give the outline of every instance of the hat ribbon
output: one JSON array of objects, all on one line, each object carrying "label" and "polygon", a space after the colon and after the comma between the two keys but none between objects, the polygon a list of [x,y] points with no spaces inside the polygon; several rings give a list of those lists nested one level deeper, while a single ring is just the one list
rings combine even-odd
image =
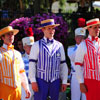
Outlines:
[{"label": "hat ribbon", "polygon": [[95,21],[85,24],[88,26],[94,24],[96,24],[100,21]]},{"label": "hat ribbon", "polygon": [[47,23],[41,24],[41,27],[44,27],[48,25],[54,25],[54,22],[49,22]]}]

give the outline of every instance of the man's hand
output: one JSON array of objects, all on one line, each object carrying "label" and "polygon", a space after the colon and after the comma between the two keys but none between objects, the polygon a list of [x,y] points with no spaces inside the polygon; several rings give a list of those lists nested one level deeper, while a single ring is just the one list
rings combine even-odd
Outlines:
[{"label": "man's hand", "polygon": [[86,93],[88,91],[84,83],[80,83],[80,89],[82,93]]},{"label": "man's hand", "polygon": [[32,82],[32,88],[34,92],[38,92],[39,91],[38,86],[39,85],[35,82]]},{"label": "man's hand", "polygon": [[61,92],[62,92],[66,91],[67,85],[68,84],[62,84],[61,87]]},{"label": "man's hand", "polygon": [[31,93],[28,89],[24,91],[26,92],[26,96],[25,98],[27,99],[30,98],[31,94]]}]

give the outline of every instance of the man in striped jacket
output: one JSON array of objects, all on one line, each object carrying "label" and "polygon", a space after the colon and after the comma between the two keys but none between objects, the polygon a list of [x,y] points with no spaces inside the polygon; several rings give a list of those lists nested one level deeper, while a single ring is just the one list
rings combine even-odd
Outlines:
[{"label": "man in striped jacket", "polygon": [[[100,30],[100,23],[99,18],[94,18],[96,19],[92,19],[86,22],[87,27],[83,27],[88,30],[89,34],[87,39],[82,42],[81,43],[78,47],[77,52],[76,50],[75,65],[76,75],[78,79],[78,81],[80,84],[80,88],[81,92],[86,93],[86,99],[89,100],[100,100],[100,39],[98,38]],[[84,70],[83,72],[82,70],[82,65]]]},{"label": "man in striped jacket", "polygon": [[3,41],[3,45],[4,46],[0,47],[0,92],[1,90],[0,95],[0,99],[7,100],[20,100],[21,98],[21,83],[24,88],[26,93],[26,98],[29,98],[30,97],[30,93],[27,79],[24,68],[24,64],[20,53],[14,49],[14,46],[12,44],[14,40],[14,35],[15,35],[20,31],[16,29],[14,29],[10,26],[8,26],[0,30],[0,36]]},{"label": "man in striped jacket", "polygon": [[53,37],[55,32],[55,27],[58,26],[59,26],[59,24],[55,24],[53,19],[49,19],[41,21],[41,27],[38,29],[42,29],[43,33],[44,33],[44,37],[40,40],[35,42],[34,43],[31,49],[29,60],[29,77],[32,84],[32,89],[33,89],[35,93],[34,94],[34,100],[47,100],[47,97],[50,96],[51,98],[51,100],[58,100],[60,85],[60,77],[62,81],[62,83],[61,88],[62,92],[66,90],[67,85],[67,80],[68,70],[65,57],[64,49],[62,44],[54,39]]}]

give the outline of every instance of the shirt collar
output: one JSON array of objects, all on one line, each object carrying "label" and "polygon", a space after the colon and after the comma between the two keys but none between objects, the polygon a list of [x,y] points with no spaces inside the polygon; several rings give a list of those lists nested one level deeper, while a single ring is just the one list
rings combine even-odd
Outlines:
[{"label": "shirt collar", "polygon": [[[3,48],[5,48],[7,50],[8,49],[8,45],[4,44],[3,43]],[[13,46],[12,44],[11,46]]]},{"label": "shirt collar", "polygon": [[25,52],[26,57],[29,58],[29,55]]},{"label": "shirt collar", "polygon": [[74,45],[78,47],[78,44]]},{"label": "shirt collar", "polygon": [[[93,39],[93,37],[89,35],[88,34],[88,38],[92,41],[93,41],[92,37]],[[97,39],[96,39],[94,40],[99,40],[98,39],[99,38],[97,37],[94,38],[97,38]]]},{"label": "shirt collar", "polygon": [[88,35],[88,37],[92,42],[92,36]]},{"label": "shirt collar", "polygon": [[44,39],[47,43],[47,38],[45,37],[44,38]]},{"label": "shirt collar", "polygon": [[5,44],[3,44],[3,48],[7,49],[7,45]]}]

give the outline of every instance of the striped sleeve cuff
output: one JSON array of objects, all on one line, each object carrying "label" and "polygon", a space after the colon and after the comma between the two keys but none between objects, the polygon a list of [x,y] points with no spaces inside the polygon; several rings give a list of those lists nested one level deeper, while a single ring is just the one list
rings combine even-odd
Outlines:
[{"label": "striped sleeve cuff", "polygon": [[66,63],[66,60],[60,62],[61,64]]},{"label": "striped sleeve cuff", "polygon": [[63,84],[67,84],[67,80],[63,80],[62,83]]},{"label": "striped sleeve cuff", "polygon": [[78,65],[83,66],[83,64],[79,62],[75,62],[75,65]]},{"label": "striped sleeve cuff", "polygon": [[23,70],[20,70],[19,73],[21,73],[25,72],[24,68]]},{"label": "striped sleeve cuff", "polygon": [[36,82],[36,79],[34,78],[32,78],[30,79],[31,83],[34,82]]},{"label": "striped sleeve cuff", "polygon": [[29,62],[33,62],[37,63],[37,60],[33,59],[29,59]]},{"label": "striped sleeve cuff", "polygon": [[84,79],[78,79],[79,84],[80,83],[84,83]]}]

